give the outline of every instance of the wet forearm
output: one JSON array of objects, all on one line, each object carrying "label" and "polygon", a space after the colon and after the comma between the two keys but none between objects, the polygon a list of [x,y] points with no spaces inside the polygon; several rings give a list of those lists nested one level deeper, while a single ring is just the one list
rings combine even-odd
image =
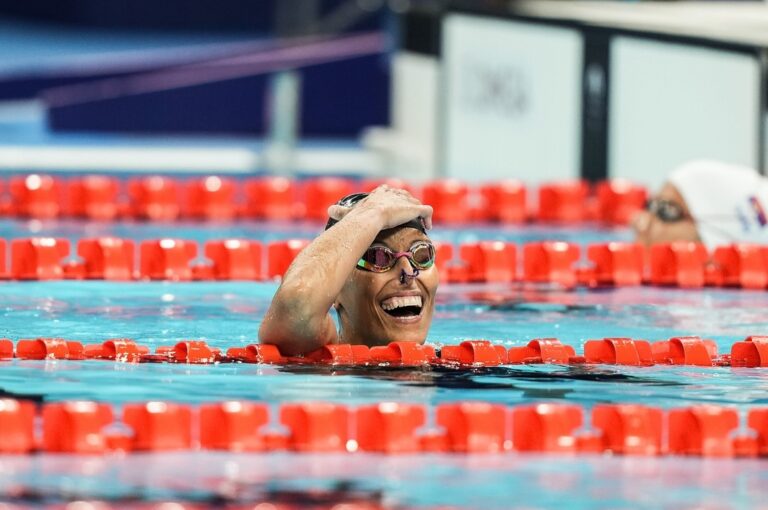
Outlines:
[{"label": "wet forearm", "polygon": [[300,252],[287,271],[267,313],[262,331],[274,330],[275,325],[267,322],[279,322],[279,330],[290,329],[291,336],[310,337],[319,333],[325,326],[328,312],[360,257],[376,237],[381,228],[382,222],[380,214],[374,210],[360,208],[350,212],[344,219],[322,234]]},{"label": "wet forearm", "polygon": [[380,230],[381,220],[375,211],[361,209],[352,212],[341,221],[318,237],[299,254],[286,272],[280,291],[299,288],[310,292],[301,292],[301,299],[306,304],[308,300],[318,309],[327,312],[344,285],[348,276],[355,267],[361,255],[371,244]]}]

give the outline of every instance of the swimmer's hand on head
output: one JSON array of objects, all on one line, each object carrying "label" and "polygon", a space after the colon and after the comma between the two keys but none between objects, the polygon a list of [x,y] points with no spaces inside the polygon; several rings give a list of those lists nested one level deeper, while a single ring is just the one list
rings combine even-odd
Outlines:
[{"label": "swimmer's hand on head", "polygon": [[[355,204],[354,209],[362,207],[378,208],[384,216],[384,226],[382,230],[400,225],[417,218],[421,218],[427,231],[432,228],[432,207],[423,204],[406,190],[390,187],[383,185],[372,192],[365,198]],[[328,211],[329,217],[336,221],[343,219],[354,207],[335,204],[329,207]]]},{"label": "swimmer's hand on head", "polygon": [[377,188],[366,197],[349,207],[334,205],[329,208],[329,216],[338,222],[319,236],[299,253],[285,274],[259,329],[259,342],[277,345],[283,354],[290,355],[308,353],[328,344],[339,342],[339,335],[330,310],[364,252],[369,248],[381,231],[402,225],[420,218],[425,228],[432,228],[432,207],[422,204],[407,191],[383,185]]}]

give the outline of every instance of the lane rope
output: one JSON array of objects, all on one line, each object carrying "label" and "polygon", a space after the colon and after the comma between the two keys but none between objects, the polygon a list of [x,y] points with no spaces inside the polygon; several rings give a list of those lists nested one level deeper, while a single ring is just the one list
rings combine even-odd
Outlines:
[{"label": "lane rope", "polygon": [[357,191],[370,191],[381,184],[404,188],[435,209],[434,220],[438,223],[496,222],[506,224],[530,222],[579,224],[589,220],[611,225],[627,224],[636,211],[644,207],[648,194],[644,187],[621,180],[605,181],[592,185],[584,181],[565,181],[542,184],[536,190],[536,208],[528,196],[535,194],[519,181],[507,180],[476,186],[452,179],[427,182],[421,185],[397,179],[358,179],[335,177],[300,179],[270,176],[240,179],[216,175],[184,179],[167,176],[143,176],[122,180],[112,176],[92,175],[65,178],[50,175],[30,174],[14,176],[8,180],[6,194],[0,186],[0,214],[21,218],[48,219],[65,217],[109,221],[128,219],[150,221],[259,219],[264,220],[291,220],[326,221],[328,207],[343,197]]},{"label": "lane rope", "polygon": [[[532,242],[521,245],[497,240],[458,244],[436,242],[436,265],[444,283],[507,283],[556,284],[564,288],[652,285],[685,288],[722,287],[761,290],[768,288],[768,245],[735,244],[718,247],[710,253],[701,243],[685,242],[654,245],[649,250],[638,244],[614,242],[589,244],[584,248],[574,243],[555,241]],[[54,280],[58,279],[127,281],[140,280],[199,281],[221,281],[228,280],[261,281],[280,279],[299,252],[310,243],[309,239],[290,239],[265,243],[251,239],[224,239],[207,241],[200,247],[196,241],[170,238],[139,241],[110,237],[78,239],[74,256],[71,252],[70,240],[62,238],[36,237],[15,239],[10,242],[10,265],[6,262],[7,241],[0,238],[0,278],[15,280]]]},{"label": "lane rope", "polygon": [[637,404],[599,404],[589,409],[573,404],[546,403],[512,406],[483,402],[455,402],[431,406],[399,402],[384,402],[356,407],[326,402],[283,403],[276,407],[263,402],[231,401],[193,405],[156,401],[118,405],[90,401],[50,402],[37,407],[30,401],[0,399],[0,453],[29,454],[38,452],[55,453],[104,454],[115,452],[156,452],[186,450],[222,450],[248,452],[268,452],[272,451],[400,454],[409,453],[488,454],[528,453],[641,455],[646,456],[682,455],[708,457],[768,457],[768,408],[751,408],[742,423],[738,409],[707,404],[666,410]]},{"label": "lane rope", "polygon": [[715,341],[689,336],[653,342],[628,338],[606,338],[585,341],[582,353],[577,354],[574,348],[555,338],[533,339],[523,346],[508,347],[485,340],[466,340],[456,345],[439,346],[406,342],[393,342],[386,346],[374,346],[339,344],[327,345],[302,357],[285,357],[275,345],[253,344],[231,347],[223,352],[201,340],[185,340],[172,345],[158,346],[153,354],[148,346],[137,344],[133,339],[108,339],[100,344],[89,344],[58,338],[19,339],[15,344],[9,339],[0,339],[0,360],[102,360],[118,362],[207,364],[224,363],[254,363],[282,365],[312,364],[317,365],[383,367],[444,367],[458,370],[526,364],[591,365],[616,365],[641,367],[662,366],[678,366],[756,368],[768,368],[768,336],[752,336],[732,344],[728,354],[719,354]]}]

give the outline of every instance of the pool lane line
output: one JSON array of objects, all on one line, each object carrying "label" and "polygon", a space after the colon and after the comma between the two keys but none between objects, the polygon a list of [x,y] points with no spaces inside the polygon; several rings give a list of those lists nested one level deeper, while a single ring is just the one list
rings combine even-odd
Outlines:
[{"label": "pool lane line", "polygon": [[71,454],[140,453],[197,450],[217,450],[253,452],[421,454],[426,453],[475,454],[512,454],[535,453],[578,455],[682,456],[744,458],[768,457],[768,408],[752,408],[742,417],[738,409],[723,406],[701,405],[665,410],[650,406],[631,404],[599,404],[587,409],[575,404],[547,403],[513,406],[478,401],[445,403],[434,406],[401,402],[383,402],[355,407],[337,403],[321,402],[282,403],[277,406],[262,402],[230,401],[203,404],[195,407],[181,403],[154,401],[114,406],[104,402],[78,401],[48,403],[38,406],[29,401],[0,399],[0,422],[4,426],[0,441],[0,454],[33,454],[37,452]]},{"label": "pool lane line", "polygon": [[555,338],[533,339],[524,346],[507,347],[484,340],[465,340],[456,345],[439,346],[409,342],[393,342],[386,346],[374,346],[339,344],[327,345],[303,356],[283,356],[276,346],[268,344],[252,344],[227,348],[225,353],[201,340],[183,340],[172,346],[158,346],[152,354],[149,347],[138,344],[132,339],[108,339],[100,344],[89,344],[58,338],[19,339],[15,344],[10,339],[0,339],[0,359],[51,360],[101,360],[117,362],[205,364],[228,363],[256,363],[280,365],[311,365],[389,367],[446,367],[458,370],[469,370],[482,367],[528,364],[587,365],[615,365],[645,367],[664,365],[711,367],[755,368],[768,367],[768,336],[752,336],[732,344],[730,354],[718,354],[716,342],[695,336],[687,336],[652,342],[627,338],[607,338],[585,341],[583,354],[578,355],[573,347]]}]

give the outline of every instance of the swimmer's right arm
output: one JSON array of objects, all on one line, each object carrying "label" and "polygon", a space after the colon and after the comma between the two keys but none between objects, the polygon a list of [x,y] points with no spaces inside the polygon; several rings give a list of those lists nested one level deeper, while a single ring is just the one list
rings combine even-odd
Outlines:
[{"label": "swimmer's right arm", "polygon": [[381,230],[396,226],[418,217],[424,218],[426,226],[431,227],[432,208],[422,204],[408,193],[381,186],[353,208],[344,211],[331,209],[332,215],[342,218],[337,224],[324,232],[298,254],[286,273],[272,301],[259,330],[260,342],[278,345],[283,354],[292,355],[310,352],[330,343],[335,343],[339,340],[335,324],[329,311],[360,257],[371,244]]}]

